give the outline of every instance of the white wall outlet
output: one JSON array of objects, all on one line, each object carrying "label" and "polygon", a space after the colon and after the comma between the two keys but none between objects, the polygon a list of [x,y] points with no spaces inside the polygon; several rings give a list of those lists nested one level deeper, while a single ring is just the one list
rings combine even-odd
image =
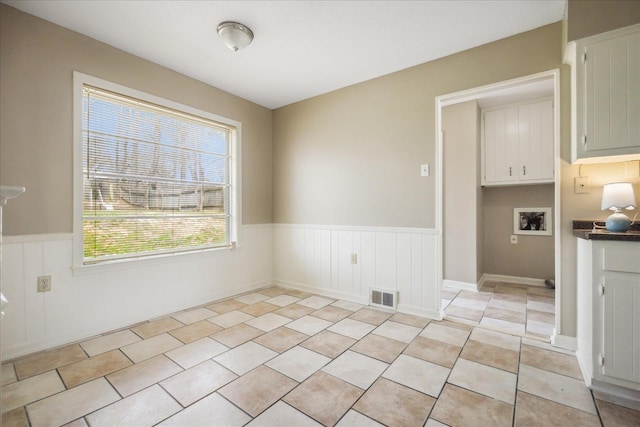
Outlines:
[{"label": "white wall outlet", "polygon": [[590,181],[589,177],[575,177],[574,180],[574,190],[575,194],[588,194],[590,191]]},{"label": "white wall outlet", "polygon": [[37,280],[37,292],[46,292],[51,291],[51,276],[39,276]]},{"label": "white wall outlet", "polygon": [[517,244],[518,242],[518,236],[516,235],[511,235],[510,238],[510,243],[513,244]]},{"label": "white wall outlet", "polygon": [[357,264],[358,260],[358,257],[356,253],[352,253],[354,254],[351,254],[351,264]]},{"label": "white wall outlet", "polygon": [[430,165],[428,164],[422,164],[420,170],[421,172],[421,176],[426,177],[428,177],[430,174]]}]

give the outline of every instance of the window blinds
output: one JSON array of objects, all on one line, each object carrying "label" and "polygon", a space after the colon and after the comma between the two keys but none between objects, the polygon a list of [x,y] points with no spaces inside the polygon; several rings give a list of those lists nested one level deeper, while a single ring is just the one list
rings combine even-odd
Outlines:
[{"label": "window blinds", "polygon": [[85,264],[107,259],[134,257],[170,252],[199,249],[230,244],[230,208],[232,194],[230,184],[231,162],[230,149],[234,128],[206,119],[85,85],[83,91],[83,239]]}]

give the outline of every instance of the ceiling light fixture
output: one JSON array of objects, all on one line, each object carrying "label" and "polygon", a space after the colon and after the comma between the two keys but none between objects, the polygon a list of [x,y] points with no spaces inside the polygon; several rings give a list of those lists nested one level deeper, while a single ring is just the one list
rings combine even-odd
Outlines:
[{"label": "ceiling light fixture", "polygon": [[242,24],[235,22],[227,21],[219,24],[217,28],[218,34],[228,48],[234,51],[240,50],[248,46],[252,42],[254,35],[250,28]]}]

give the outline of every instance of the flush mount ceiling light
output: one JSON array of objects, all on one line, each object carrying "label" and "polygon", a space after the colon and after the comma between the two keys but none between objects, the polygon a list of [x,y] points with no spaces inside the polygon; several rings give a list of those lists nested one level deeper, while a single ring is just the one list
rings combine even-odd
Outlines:
[{"label": "flush mount ceiling light", "polygon": [[235,22],[227,21],[219,24],[217,28],[218,34],[228,48],[234,51],[240,50],[248,46],[252,41],[254,36],[252,30],[245,25]]}]

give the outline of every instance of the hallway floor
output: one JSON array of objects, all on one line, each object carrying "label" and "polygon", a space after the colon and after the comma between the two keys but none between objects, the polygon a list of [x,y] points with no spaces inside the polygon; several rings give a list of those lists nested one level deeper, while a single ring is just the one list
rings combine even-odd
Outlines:
[{"label": "hallway floor", "polygon": [[[640,425],[640,411],[619,406],[595,398],[583,381],[575,356],[535,339],[490,330],[481,325],[475,326],[447,320],[435,321],[410,315],[378,310],[344,301],[273,287],[156,319],[70,345],[16,359],[2,365],[2,426],[245,426],[429,426],[633,426]],[[476,302],[465,293],[459,296]]]},{"label": "hallway floor", "polygon": [[509,333],[514,333],[539,338],[549,339],[553,332],[555,325],[555,290],[544,287],[500,282],[485,282],[480,292],[449,289],[445,287],[442,292],[442,304],[447,318],[475,325],[479,325]]}]

